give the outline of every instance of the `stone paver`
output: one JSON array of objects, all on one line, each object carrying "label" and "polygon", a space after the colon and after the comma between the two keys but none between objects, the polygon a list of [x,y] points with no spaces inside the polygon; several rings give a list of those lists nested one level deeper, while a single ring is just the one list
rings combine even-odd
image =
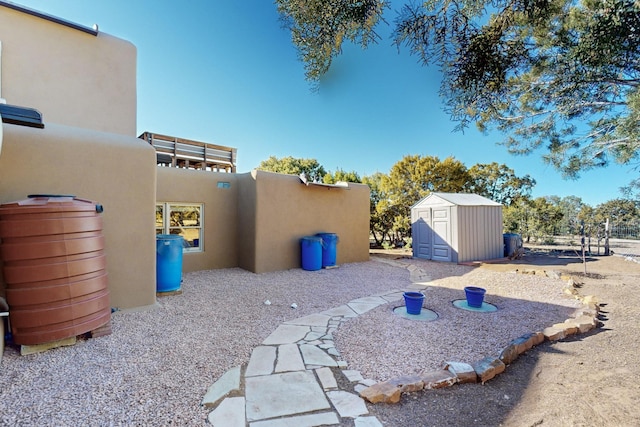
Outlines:
[{"label": "stone paver", "polygon": [[[380,402],[397,403],[402,392],[438,388],[458,383],[479,381],[483,383],[503,371],[506,364],[523,352],[546,339],[552,341],[577,332],[586,332],[595,326],[596,307],[593,313],[580,313],[563,323],[554,325],[537,334],[529,334],[512,341],[498,357],[489,357],[476,362],[472,365],[458,362],[447,362],[443,369],[411,377],[401,377],[380,383],[370,379],[363,379],[360,371],[348,370],[346,361],[340,360],[340,355],[333,341],[333,332],[346,321],[381,305],[403,299],[403,290],[394,290],[356,299],[337,307],[283,323],[253,351],[244,376],[244,397],[227,397],[233,390],[241,392],[238,383],[242,384],[240,367],[233,368],[220,378],[207,392],[202,404],[208,407],[220,403],[209,415],[208,420],[213,426],[244,427],[248,421],[250,427],[308,427],[343,424],[342,418],[352,418],[354,427],[384,427],[375,416],[370,416],[363,398],[373,403]],[[430,279],[427,272],[409,264],[408,269],[413,282],[407,289],[428,289]],[[359,395],[340,389],[331,367],[338,367]],[[595,302],[585,297],[586,304]]]},{"label": "stone paver", "polygon": [[240,386],[241,367],[237,366],[228,371],[215,383],[210,387],[205,395],[201,404],[206,407],[214,406],[219,400],[229,394],[231,391],[238,390]]},{"label": "stone paver", "polygon": [[311,329],[307,326],[292,325],[282,324],[271,334],[264,340],[263,344],[266,345],[291,344],[303,339]]},{"label": "stone paver", "polygon": [[331,367],[339,367],[350,382],[357,383],[358,391],[377,382],[363,378],[359,371],[346,370],[347,363],[342,360],[333,340],[333,332],[343,323],[383,304],[402,299],[402,290],[394,289],[389,291],[366,297],[359,298],[329,310],[284,322],[264,340],[262,345],[254,349],[244,374],[244,397],[227,397],[232,391],[241,392],[241,367],[232,368],[210,387],[203,401],[203,405],[216,408],[209,414],[208,421],[215,426],[235,427],[246,426],[247,421],[250,427],[307,427],[341,424],[341,418],[353,418],[356,427],[382,427],[377,417],[369,416],[364,400],[358,395],[340,389]]},{"label": "stone paver", "polygon": [[326,393],[329,398],[341,417],[355,418],[361,415],[369,414],[363,399],[349,392],[337,390],[339,391],[329,391]]},{"label": "stone paver", "polygon": [[304,361],[307,366],[328,366],[333,367],[337,366],[335,359],[330,356],[321,349],[314,345],[304,344],[299,346],[304,360]]},{"label": "stone paver", "polygon": [[312,427],[330,425],[335,425],[339,423],[339,420],[337,416],[334,412],[323,412],[314,414],[304,415],[278,419],[254,422],[250,423],[250,427]]},{"label": "stone paver", "polygon": [[359,417],[354,420],[355,422],[355,427],[383,427],[383,424],[375,417],[370,416],[366,417]]},{"label": "stone paver", "polygon": [[380,304],[369,303],[355,302],[351,302],[347,304],[352,310],[358,314],[358,315],[363,314],[373,309],[378,307]]},{"label": "stone paver", "polygon": [[323,367],[315,370],[317,376],[324,390],[337,389],[337,383],[331,369],[327,367]]},{"label": "stone paver", "polygon": [[245,412],[245,397],[233,397],[224,399],[216,409],[209,414],[208,419],[209,423],[215,427],[245,427],[246,423]]},{"label": "stone paver", "polygon": [[268,346],[259,346],[254,349],[249,362],[245,373],[245,377],[264,375],[268,375],[273,373],[276,356],[276,347]]},{"label": "stone paver", "polygon": [[277,361],[275,369],[276,373],[291,371],[298,371],[305,370],[305,366],[297,344],[285,344],[278,347]]},{"label": "stone paver", "polygon": [[299,371],[280,374],[245,378],[246,415],[249,422],[283,416],[291,415],[331,408],[323,391],[312,372],[308,371]]},{"label": "stone paver", "polygon": [[323,314],[318,313],[288,321],[284,324],[300,325],[309,326],[324,326],[326,327],[328,323],[331,318],[331,316]]}]

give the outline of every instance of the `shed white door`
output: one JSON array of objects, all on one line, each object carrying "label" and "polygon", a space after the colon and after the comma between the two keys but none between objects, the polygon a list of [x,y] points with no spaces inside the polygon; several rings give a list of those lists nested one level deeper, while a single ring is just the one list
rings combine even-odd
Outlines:
[{"label": "shed white door", "polygon": [[431,216],[433,236],[432,241],[432,258],[430,259],[441,261],[452,261],[451,244],[451,232],[450,207],[443,207],[441,208],[432,208]]},{"label": "shed white door", "polygon": [[433,233],[431,227],[431,211],[430,207],[425,209],[418,209],[416,212],[416,220],[414,223],[414,229],[412,230],[413,236],[413,244],[416,245],[415,250],[416,251],[415,256],[419,258],[431,259],[432,255],[432,239]]},{"label": "shed white door", "polygon": [[430,259],[440,261],[452,261],[451,236],[451,207],[435,207],[433,208],[420,208],[415,211],[415,220],[413,224],[413,232],[414,256],[419,258]]}]

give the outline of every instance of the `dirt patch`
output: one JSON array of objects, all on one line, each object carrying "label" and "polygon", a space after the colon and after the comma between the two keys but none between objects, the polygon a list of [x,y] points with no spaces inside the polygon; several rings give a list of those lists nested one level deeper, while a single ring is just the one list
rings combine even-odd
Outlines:
[{"label": "dirt patch", "polygon": [[[581,284],[580,292],[584,295],[596,295],[600,301],[602,326],[592,332],[553,343],[545,343],[526,353],[508,367],[505,373],[483,385],[459,385],[445,389],[424,391],[404,396],[398,405],[371,405],[370,410],[387,426],[419,425],[426,426],[539,426],[577,426],[596,425],[619,426],[636,425],[640,415],[640,368],[640,354],[637,350],[640,313],[640,264],[622,256],[590,257],[586,264],[588,274],[584,276],[584,265],[578,257],[555,253],[530,253],[521,260],[482,264],[479,268],[505,272],[520,269],[536,269],[551,270],[574,276]],[[394,258],[408,256],[407,251],[394,251],[375,255]]]}]

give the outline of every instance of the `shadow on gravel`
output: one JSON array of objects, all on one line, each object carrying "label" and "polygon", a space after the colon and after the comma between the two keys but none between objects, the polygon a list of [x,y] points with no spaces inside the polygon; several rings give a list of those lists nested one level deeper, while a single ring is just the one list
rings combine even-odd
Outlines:
[{"label": "shadow on gravel", "polygon": [[[505,372],[484,384],[461,384],[446,388],[434,390],[427,390],[403,395],[401,401],[394,405],[388,404],[368,405],[369,410],[387,427],[414,426],[426,427],[431,426],[465,427],[472,426],[529,426],[553,424],[553,420],[548,419],[530,420],[524,425],[521,420],[510,418],[511,413],[527,394],[530,386],[544,370],[538,362],[547,355],[552,355],[569,358],[571,354],[562,350],[555,343],[545,342],[522,355],[506,368]],[[598,328],[588,333],[564,339],[563,343],[577,342],[607,330]]]}]

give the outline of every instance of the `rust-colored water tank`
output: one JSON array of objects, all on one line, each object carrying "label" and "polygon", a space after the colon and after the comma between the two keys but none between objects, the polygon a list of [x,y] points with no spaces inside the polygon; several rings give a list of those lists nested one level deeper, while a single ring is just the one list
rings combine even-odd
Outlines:
[{"label": "rust-colored water tank", "polygon": [[42,344],[76,336],[93,330],[108,323],[111,315],[102,229],[102,206],[90,201],[68,196],[34,195],[27,199],[0,205],[0,259],[3,264],[3,272],[13,341],[17,344],[28,345]]}]

